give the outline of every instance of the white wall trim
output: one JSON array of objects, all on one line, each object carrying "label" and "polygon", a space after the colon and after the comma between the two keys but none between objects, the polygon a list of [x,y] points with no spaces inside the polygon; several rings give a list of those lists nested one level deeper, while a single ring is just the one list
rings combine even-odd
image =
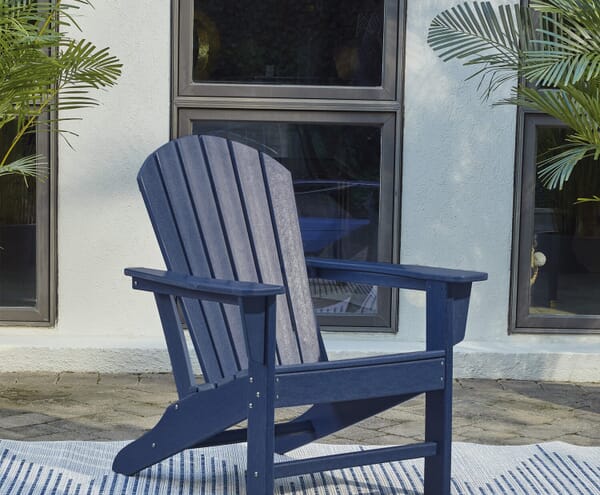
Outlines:
[{"label": "white wall trim", "polygon": [[[500,379],[583,382],[600,382],[600,361],[596,352],[587,352],[583,349],[557,350],[547,350],[543,352],[533,352],[526,346],[502,346],[485,343],[467,343],[456,346],[454,364],[456,378]],[[0,346],[0,372],[67,372],[136,373],[167,372],[171,370],[167,352],[164,346],[153,345],[143,346],[138,344],[134,347],[52,347],[46,346],[30,347]],[[350,351],[330,351],[330,359],[339,359],[353,357],[363,357],[374,353]],[[422,344],[415,343],[406,345],[406,350],[420,348]]]}]

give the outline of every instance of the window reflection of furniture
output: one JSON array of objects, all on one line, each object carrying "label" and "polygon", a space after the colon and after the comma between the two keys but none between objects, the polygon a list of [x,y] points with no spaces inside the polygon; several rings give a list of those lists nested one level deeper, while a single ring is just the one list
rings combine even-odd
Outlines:
[{"label": "window reflection of furniture", "polygon": [[[325,255],[337,258],[353,258],[358,255],[363,259],[376,259],[370,257],[375,255],[378,214],[377,208],[379,185],[376,181],[313,180],[294,180],[294,188],[299,214],[299,219],[305,254],[313,256]],[[357,206],[357,202],[365,203]]]},{"label": "window reflection of furniture", "polygon": [[593,203],[578,204],[575,236],[572,243],[573,254],[578,263],[589,273],[600,273],[600,205]]},{"label": "window reflection of furniture", "polygon": [[558,278],[560,265],[561,247],[561,236],[554,225],[556,224],[555,217],[556,213],[554,208],[538,208],[535,209],[534,218],[534,230],[533,249],[544,254],[546,258],[544,266],[540,268],[536,279],[531,289],[531,306],[549,308],[555,306],[558,296]]},{"label": "window reflection of furniture", "polygon": [[531,289],[531,305],[538,307],[553,307],[556,303],[558,296],[558,280],[559,266],[561,247],[561,236],[556,232],[540,232],[535,235],[537,240],[535,250],[543,253],[546,257],[546,262],[543,267],[540,267],[537,278]]},{"label": "window reflection of furniture", "polygon": [[377,247],[379,220],[379,181],[366,179],[378,176],[379,159],[365,165],[367,155],[375,155],[373,148],[378,145],[380,132],[378,128],[368,127],[360,128],[363,140],[357,140],[350,126],[340,126],[334,131],[322,126],[311,126],[288,123],[273,124],[260,122],[213,122],[202,124],[196,122],[192,132],[228,138],[248,145],[276,159],[286,166],[292,173],[305,251],[309,255],[346,259],[377,260]]},{"label": "window reflection of furniture", "polygon": [[[192,133],[225,137],[248,145],[278,160],[292,173],[293,183],[305,253],[312,256],[331,258],[377,261],[381,227],[390,225],[381,222],[379,209],[380,191],[379,181],[381,129],[377,126],[323,125],[286,122],[220,121],[194,121]],[[364,303],[372,287],[366,285],[364,291],[342,282],[322,285],[319,281],[311,280],[311,290],[318,313],[364,313],[362,307],[375,308],[377,301]]]},{"label": "window reflection of furniture", "polygon": [[[581,235],[587,233],[580,228],[568,231],[560,231],[560,226],[565,224],[563,214],[560,209],[552,208],[536,208],[535,213],[534,250],[543,253],[546,258],[546,263],[539,270],[538,276],[531,288],[531,306],[539,308],[548,308],[576,313],[584,313],[592,311],[586,306],[581,306],[580,297],[576,295],[577,291],[581,290],[583,278],[600,272],[600,239],[592,235]],[[584,224],[589,227],[589,221]],[[581,211],[576,212],[581,216]]]}]

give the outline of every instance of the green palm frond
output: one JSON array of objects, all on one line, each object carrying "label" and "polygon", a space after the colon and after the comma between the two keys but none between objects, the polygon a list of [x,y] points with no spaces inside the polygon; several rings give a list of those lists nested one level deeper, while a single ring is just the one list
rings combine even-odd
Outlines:
[{"label": "green palm frond", "polygon": [[0,177],[8,175],[20,175],[24,177],[31,177],[39,180],[43,180],[47,178],[48,170],[45,164],[45,157],[41,155],[31,155],[29,156],[21,157],[0,167]]},{"label": "green palm frond", "polygon": [[494,7],[488,2],[476,2],[451,8],[438,15],[430,25],[428,42],[443,60],[458,59],[466,66],[478,66],[478,71],[468,77],[481,76],[481,84],[486,86],[483,93],[486,98],[508,79],[519,81],[515,89],[515,96],[498,103],[508,103],[539,111],[554,117],[570,128],[566,144],[552,150],[539,164],[539,177],[548,188],[562,188],[579,162],[587,158],[600,159],[600,0],[531,0],[527,9],[515,4]]},{"label": "green palm frond", "polygon": [[487,89],[484,93],[484,97],[488,97],[496,88],[507,80],[514,79],[522,63],[521,54],[523,50],[531,47],[530,41],[533,37],[533,25],[529,10],[518,5],[502,5],[495,9],[490,2],[474,2],[459,5],[444,11],[434,18],[430,25],[427,40],[429,44],[442,60],[460,59],[465,66],[479,66],[481,67],[468,78],[481,77],[480,86],[487,84]]},{"label": "green palm frond", "polygon": [[563,146],[550,150],[550,156],[539,162],[539,177],[548,188],[552,189],[557,187],[561,189],[570,176],[575,165],[582,159],[591,157],[597,160],[600,156],[600,84],[590,84],[585,86],[565,86],[560,89],[554,90],[547,89],[541,90],[529,87],[520,87],[516,97],[508,102],[551,115],[569,127],[570,131],[566,139],[568,143]]},{"label": "green palm frond", "polygon": [[546,13],[558,14],[575,15],[586,23],[590,22],[593,23],[600,22],[600,6],[596,0],[530,0],[530,6],[539,12]]},{"label": "green palm frond", "polygon": [[36,126],[45,125],[51,130],[61,132],[60,123],[71,118],[70,111],[97,105],[96,99],[89,95],[88,91],[113,86],[120,75],[122,67],[118,59],[109,53],[107,48],[98,48],[87,40],[74,40],[65,34],[67,30],[57,28],[62,26],[79,28],[73,14],[81,6],[90,4],[89,0],[78,0],[46,2],[35,0],[0,0],[0,128],[9,123],[16,123],[16,135],[0,159],[0,174],[19,173],[27,176],[31,171],[27,167],[30,162],[9,162],[13,149],[22,137],[35,130]]},{"label": "green palm frond", "polygon": [[59,55],[57,58],[61,68],[61,73],[59,81],[59,85],[64,83],[67,86],[91,88],[109,87],[114,85],[121,72],[121,65],[118,59],[114,56],[110,55],[108,48],[98,49],[91,43],[84,40],[78,41],[71,41]]},{"label": "green palm frond", "polygon": [[444,11],[434,18],[429,27],[428,42],[443,60],[460,59],[465,66],[479,65],[480,69],[469,77],[481,76],[488,85],[486,97],[499,86],[498,81],[503,82],[519,74],[531,82],[545,86],[557,86],[600,77],[600,2],[596,0],[539,0],[530,2],[530,7],[526,8],[515,4],[492,6],[490,2],[465,3]]},{"label": "green palm frond", "polygon": [[576,165],[582,160],[589,157],[593,157],[597,149],[591,145],[577,144],[569,144],[550,150],[551,155],[538,163],[538,176],[547,189],[562,189],[564,185],[571,175]]},{"label": "green palm frond", "polygon": [[517,90],[517,97],[506,100],[506,102],[546,113],[561,121],[579,134],[586,141],[600,144],[600,85],[575,86],[564,86],[559,89],[539,89],[521,85]]},{"label": "green palm frond", "polygon": [[541,13],[540,26],[537,31],[538,37],[533,42],[534,48],[524,53],[526,61],[523,68],[523,75],[530,81],[538,85],[556,87],[560,85],[574,84],[580,81],[589,81],[600,76],[600,3],[596,0],[542,0],[532,3],[532,8]]},{"label": "green palm frond", "polygon": [[591,202],[600,202],[600,196],[595,195],[590,198],[585,198],[583,197],[577,198],[576,204],[586,203]]}]

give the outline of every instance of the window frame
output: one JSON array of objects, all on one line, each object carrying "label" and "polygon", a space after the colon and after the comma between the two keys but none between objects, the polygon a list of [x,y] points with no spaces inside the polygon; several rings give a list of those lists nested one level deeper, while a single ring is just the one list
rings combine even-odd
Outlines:
[{"label": "window frame", "polygon": [[[390,216],[388,234],[380,234],[389,248],[384,260],[399,263],[401,204],[401,173],[406,15],[406,0],[384,0],[385,7],[382,87],[293,86],[209,83],[191,83],[192,66],[190,52],[191,30],[193,26],[193,0],[172,0],[172,37],[171,138],[191,133],[191,121],[196,119],[207,120],[260,120],[259,116],[284,121],[293,119],[307,123],[352,123],[382,123],[382,174],[386,166],[386,182],[382,182],[392,188],[385,205],[386,215]],[[397,289],[378,289],[378,315],[318,315],[318,322],[325,331],[396,333],[398,329],[399,294]],[[380,215],[384,208],[380,202]]]},{"label": "window frame", "polygon": [[36,305],[31,307],[0,306],[0,326],[52,326],[56,319],[57,282],[56,272],[57,268],[56,249],[57,240],[56,227],[56,179],[57,145],[55,137],[51,132],[38,126],[36,133],[36,152],[46,157],[47,164],[41,165],[47,167],[48,178],[44,180],[38,180],[36,187]]},{"label": "window frame", "polygon": [[397,20],[405,18],[404,1],[384,0],[384,23],[382,65],[382,85],[370,87],[291,85],[285,85],[205,82],[193,82],[191,57],[194,14],[194,0],[174,0],[178,8],[174,16],[176,20],[178,45],[174,53],[175,68],[178,73],[177,91],[180,96],[196,97],[201,96],[228,97],[236,97],[242,92],[257,98],[317,98],[352,99],[394,100],[396,96],[396,76],[399,65],[397,56],[399,45],[398,34],[400,30]]},{"label": "window frame", "polygon": [[[279,110],[235,110],[213,109],[207,110],[183,109],[179,112],[178,137],[191,134],[194,121],[270,122],[316,124],[359,125],[364,124],[368,125],[380,124],[382,138],[380,180],[379,226],[393,225],[395,172],[394,168],[395,158],[394,139],[396,131],[396,119],[393,113],[295,111]],[[392,316],[392,296],[389,290],[379,288],[378,293],[378,315],[358,315],[353,313],[337,315],[319,314],[318,319],[323,326],[332,327],[342,326],[350,330],[359,331],[367,327],[377,327],[391,332]],[[392,229],[379,229],[378,248],[378,260],[390,263],[394,258]]]},{"label": "window frame", "polygon": [[512,263],[510,333],[521,334],[600,334],[600,315],[553,316],[529,315],[529,307],[530,287],[529,282],[530,254],[534,224],[537,147],[537,127],[567,127],[556,119],[543,113],[529,110],[519,109],[518,113],[517,158],[515,180],[515,206]]}]

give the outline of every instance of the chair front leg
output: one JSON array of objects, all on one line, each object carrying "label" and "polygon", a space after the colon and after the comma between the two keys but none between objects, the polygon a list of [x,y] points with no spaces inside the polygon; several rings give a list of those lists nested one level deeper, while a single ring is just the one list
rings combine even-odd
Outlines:
[{"label": "chair front leg", "polygon": [[248,495],[271,495],[274,489],[274,417],[275,385],[274,380],[276,343],[275,334],[275,296],[246,299],[241,306],[248,351],[248,417],[246,490]]},{"label": "chair front leg", "polygon": [[425,441],[437,443],[437,451],[435,456],[425,457],[424,474],[424,495],[450,495],[451,469],[452,415],[452,376],[451,367],[452,355],[451,350],[445,361],[445,365],[450,361],[450,371],[446,366],[445,384],[442,390],[425,393]]},{"label": "chair front leg", "polygon": [[425,441],[437,443],[437,454],[425,459],[425,477],[424,481],[425,495],[449,495],[451,479],[452,415],[453,359],[453,345],[464,337],[470,289],[471,283],[453,284],[437,282],[427,282],[426,318],[427,334],[427,350],[444,350],[446,355],[443,364],[443,386],[441,390],[426,393],[425,418]]}]

